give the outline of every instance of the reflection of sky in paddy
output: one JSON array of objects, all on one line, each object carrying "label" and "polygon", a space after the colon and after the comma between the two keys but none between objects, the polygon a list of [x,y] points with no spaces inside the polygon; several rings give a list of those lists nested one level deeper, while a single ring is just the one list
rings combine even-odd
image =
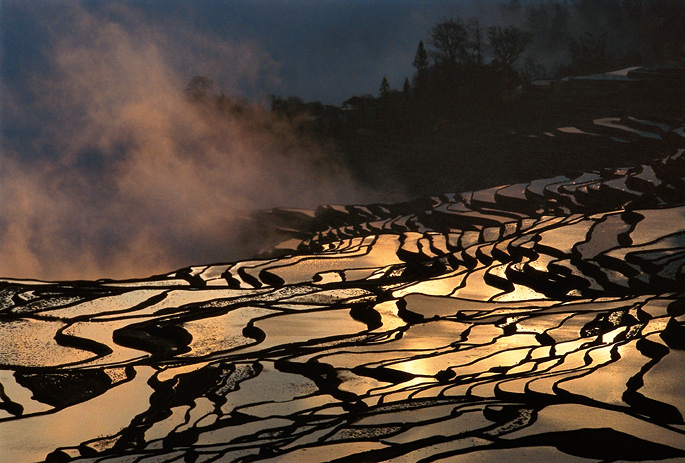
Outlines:
[{"label": "reflection of sky in paddy", "polygon": [[0,322],[0,337],[2,341],[0,345],[0,356],[4,364],[32,367],[42,366],[47,367],[80,362],[93,357],[93,353],[79,349],[60,345],[54,338],[56,332],[66,325],[61,321],[54,321],[27,319],[19,319]]},{"label": "reflection of sky in paddy", "polygon": [[243,346],[254,344],[256,340],[242,335],[242,330],[251,320],[279,312],[268,309],[255,307],[240,307],[227,313],[215,316],[204,317],[198,320],[187,321],[182,326],[191,334],[193,338],[189,345],[190,350],[189,354],[180,354],[179,357],[201,357],[212,354],[216,354]]},{"label": "reflection of sky in paddy", "polygon": [[376,237],[370,237],[365,239],[349,251],[342,253],[326,253],[310,257],[295,257],[282,261],[276,266],[269,267],[269,271],[277,275],[289,283],[294,283],[309,280],[315,275],[323,270],[329,271],[353,268],[363,268],[382,267],[392,263],[400,263],[401,261],[396,254],[398,247],[397,237],[390,235],[380,235]]},{"label": "reflection of sky in paddy", "polygon": [[685,206],[678,206],[678,207],[650,210],[649,213],[643,213],[639,210],[635,211],[645,217],[635,226],[635,230],[631,233],[631,237],[634,237],[632,245],[637,246],[655,241],[666,235],[677,233],[679,234],[672,238],[677,241],[666,244],[671,246],[675,245],[681,247],[685,246],[685,233],[682,233],[685,226]]},{"label": "reflection of sky in paddy", "polygon": [[601,427],[608,423],[614,423],[613,429],[629,434],[639,434],[647,437],[654,442],[679,448],[685,447],[685,437],[676,430],[666,430],[637,416],[629,417],[615,410],[599,409],[582,404],[555,404],[547,407],[539,413],[535,422],[531,426],[516,431],[506,436],[505,439],[512,439],[523,436],[536,434],[543,430],[552,432],[573,429],[580,427],[595,428]]},{"label": "reflection of sky in paddy", "polygon": [[46,455],[64,442],[80,442],[116,433],[129,424],[136,415],[147,408],[150,389],[146,383],[154,371],[150,367],[138,367],[136,376],[133,380],[114,388],[102,395],[82,403],[51,414],[39,415],[8,422],[0,422],[0,443],[3,457],[8,461],[42,461]]},{"label": "reflection of sky in paddy", "polygon": [[[614,461],[626,456],[597,455],[593,449],[567,454],[563,443],[589,428],[605,437],[636,442],[655,459],[683,457],[682,418],[685,408],[681,389],[683,322],[682,281],[685,250],[683,206],[673,200],[680,192],[663,173],[677,169],[683,153],[647,165],[558,177],[394,206],[337,206],[321,210],[334,212],[336,227],[310,212],[315,231],[295,231],[306,238],[292,255],[184,269],[147,280],[124,282],[96,282],[77,287],[9,282],[0,287],[1,356],[0,443],[13,460],[38,459],[61,447],[65,459],[110,450],[113,459],[94,457],[102,463],[118,463],[128,457],[142,461],[199,460],[327,461],[336,458],[407,461],[442,459],[473,462],[502,457],[520,461],[531,451],[537,461]],[[596,131],[624,129],[610,121]],[[641,194],[649,195],[642,202],[630,203]]]}]

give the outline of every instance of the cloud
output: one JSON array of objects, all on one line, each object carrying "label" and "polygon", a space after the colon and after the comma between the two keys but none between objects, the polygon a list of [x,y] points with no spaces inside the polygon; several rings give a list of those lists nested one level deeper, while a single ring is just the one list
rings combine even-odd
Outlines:
[{"label": "cloud", "polygon": [[242,112],[222,116],[191,103],[182,91],[190,75],[208,74],[230,94],[247,95],[265,82],[278,82],[278,64],[254,41],[225,41],[185,28],[156,28],[131,8],[98,6],[89,10],[76,3],[34,12],[51,20],[42,32],[46,40],[41,55],[48,60],[45,68],[35,69],[24,83],[4,89],[3,117],[15,131],[3,133],[0,173],[0,272],[1,276],[55,279],[142,277],[188,265],[230,260],[250,253],[237,238],[241,228],[236,219],[247,211],[278,206],[311,207],[328,202],[355,202],[372,195],[357,186],[347,171],[336,161],[334,152],[297,134],[289,123],[275,118],[261,107],[248,105]]}]

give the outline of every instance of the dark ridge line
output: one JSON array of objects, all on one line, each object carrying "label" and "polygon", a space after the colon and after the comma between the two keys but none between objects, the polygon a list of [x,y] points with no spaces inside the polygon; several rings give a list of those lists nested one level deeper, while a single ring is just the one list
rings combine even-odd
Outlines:
[{"label": "dark ridge line", "polygon": [[[0,385],[0,410],[4,410],[15,417],[22,416],[24,411],[24,407],[19,403],[12,401],[10,397],[6,395],[5,390],[1,382]],[[6,418],[6,420],[13,419],[10,417]],[[4,421],[0,418],[0,422]]]},{"label": "dark ridge line", "polygon": [[435,454],[416,463],[427,463],[471,452],[475,449],[487,449],[491,450],[551,446],[563,453],[584,458],[611,460],[617,459],[614,450],[621,449],[618,458],[634,461],[685,457],[685,451],[636,437],[608,428],[583,428],[578,430],[568,431],[557,431],[522,437],[510,440],[500,438],[493,444],[486,446],[478,446]]},{"label": "dark ridge line", "polygon": [[[36,397],[34,396],[42,394],[29,386],[29,377],[36,376],[40,374],[46,375],[46,372],[39,372],[35,369],[26,368],[15,372],[15,379],[21,386],[26,388],[34,393],[33,399],[44,404],[52,406],[50,409],[38,412],[34,412],[26,414],[21,414],[22,418],[38,416],[43,416],[55,414],[69,407],[85,402],[108,392],[113,388],[132,381],[136,377],[136,372],[133,366],[129,365],[124,367],[125,375],[125,379],[116,383],[112,383],[110,378],[104,373],[102,368],[94,369],[83,369],[69,370],[62,372],[60,367],[52,367],[48,373],[57,376],[66,376],[71,372],[101,373],[107,376],[109,380],[109,388],[96,392],[84,399],[80,400],[74,397],[75,392],[72,388],[64,393],[70,398],[66,402],[61,405],[46,401],[46,397]],[[14,418],[0,418],[0,423],[4,421],[10,421]]]},{"label": "dark ridge line", "polygon": [[118,345],[148,352],[151,354],[149,361],[172,357],[190,351],[189,345],[192,341],[192,335],[184,329],[174,324],[165,323],[155,320],[138,323],[114,330],[112,333],[112,339]]},{"label": "dark ridge line", "polygon": [[[77,322],[73,322],[62,327],[58,330],[54,337],[54,339],[58,344],[66,347],[70,347],[91,352],[97,356],[94,358],[101,358],[113,353],[112,349],[108,346],[91,339],[69,334],[63,332]],[[72,363],[62,364],[62,366],[68,366],[74,364],[82,363],[82,361]]]}]

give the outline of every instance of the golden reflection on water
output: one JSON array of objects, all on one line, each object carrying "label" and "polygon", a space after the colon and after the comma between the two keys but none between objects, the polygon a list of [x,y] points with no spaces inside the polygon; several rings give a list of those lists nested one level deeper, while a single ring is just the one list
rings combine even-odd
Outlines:
[{"label": "golden reflection on water", "polygon": [[[128,287],[74,304],[68,303],[0,323],[0,358],[14,365],[47,367],[99,357],[86,366],[104,365],[101,384],[116,385],[102,395],[89,399],[90,390],[79,391],[89,400],[55,412],[0,422],[0,446],[8,459],[43,458],[51,450],[118,433],[138,415],[152,426],[144,432],[148,449],[162,448],[160,439],[185,430],[197,438],[196,445],[241,446],[216,456],[225,459],[232,451],[258,452],[266,431],[287,432],[301,425],[303,416],[340,420],[321,434],[303,432],[277,451],[310,444],[314,447],[283,454],[273,461],[326,455],[332,451],[355,452],[368,449],[492,425],[478,400],[496,402],[513,398],[531,408],[540,408],[540,395],[562,401],[574,396],[613,410],[632,406],[626,397],[637,392],[683,413],[680,391],[674,379],[684,360],[667,338],[682,335],[680,300],[672,295],[615,296],[617,289],[630,287],[613,283],[623,277],[617,269],[595,267],[587,276],[574,259],[590,261],[604,251],[618,268],[636,254],[638,240],[651,240],[639,250],[660,251],[659,262],[674,260],[682,253],[682,227],[666,219],[681,218],[684,207],[655,212],[637,226],[633,245],[620,245],[633,224],[620,212],[537,219],[519,230],[523,236],[503,241],[505,227],[490,227],[458,235],[467,246],[448,257],[434,259],[438,248],[448,248],[449,237],[409,231],[339,240],[321,252],[195,268],[173,274],[198,288],[158,287]],[[568,417],[546,413],[524,432],[565,430],[610,424],[614,411],[601,410],[596,422],[584,406],[568,404],[548,408]],[[620,415],[622,432],[685,449],[676,429],[643,423],[642,410]],[[0,376],[4,392],[30,415],[53,409],[31,397],[31,391],[5,370]],[[347,428],[363,423],[378,423],[386,434],[384,440],[362,437]],[[62,372],[67,382],[71,367],[45,370],[35,396]],[[317,440],[346,434],[357,440],[341,445],[330,439],[323,454]],[[113,334],[128,328],[129,344],[155,353],[116,345]],[[137,377],[127,383],[126,368],[138,361],[155,362],[155,367],[137,367]],[[404,459],[431,457],[434,447],[410,451]],[[480,445],[484,442],[458,438],[450,446]],[[171,405],[150,404],[166,394],[174,396]],[[455,399],[442,412],[431,406],[447,398]],[[675,268],[645,259],[653,267],[675,273]],[[559,283],[566,293],[556,301],[553,286]],[[400,407],[417,407],[398,412],[386,407],[394,401]],[[106,439],[92,445],[99,451],[113,443]],[[114,354],[95,354],[102,345],[112,347]],[[466,460],[480,461],[486,455],[475,451]],[[433,422],[431,415],[447,411],[450,416]],[[455,412],[468,399],[474,407]],[[385,405],[388,416],[372,415]],[[497,445],[512,436],[502,431]],[[542,191],[548,186],[542,181],[533,190]],[[69,338],[59,345],[55,333]],[[485,203],[494,192],[479,195]],[[666,362],[657,356],[669,350]],[[421,425],[404,426],[414,418]],[[239,444],[229,440],[246,436]],[[66,450],[76,456],[76,446]]]},{"label": "golden reflection on water", "polygon": [[0,422],[0,447],[2,451],[3,460],[8,462],[15,461],[43,461],[47,454],[66,443],[78,443],[95,438],[114,434],[128,425],[135,416],[148,408],[151,390],[147,382],[155,371],[150,367],[136,367],[136,377],[131,381],[120,385],[95,398],[53,413],[22,418],[11,421]]}]

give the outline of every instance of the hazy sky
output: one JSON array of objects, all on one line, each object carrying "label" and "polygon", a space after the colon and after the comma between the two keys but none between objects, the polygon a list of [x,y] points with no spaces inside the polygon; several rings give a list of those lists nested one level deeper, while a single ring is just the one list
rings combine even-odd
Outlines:
[{"label": "hazy sky", "polygon": [[[431,26],[442,18],[497,15],[499,0],[446,1],[442,0],[260,0],[248,1],[226,0],[191,1],[181,0],[150,0],[146,1],[90,1],[81,3],[87,11],[126,24],[132,14],[148,28],[162,31],[173,39],[200,35],[214,41],[247,42],[263,51],[265,59],[274,60],[269,82],[258,89],[247,89],[255,97],[276,93],[283,96],[297,95],[307,100],[321,100],[326,103],[338,104],[353,94],[376,93],[383,76],[387,76],[392,87],[401,88],[404,78],[411,77],[413,69],[411,65],[419,40],[426,39]],[[72,26],[64,7],[75,2],[35,0],[2,0],[0,14],[0,37],[2,44],[2,78],[7,81],[26,76],[44,64],[42,59],[52,46],[51,37],[73,33]],[[187,66],[188,78],[209,70]],[[221,81],[228,76],[214,75],[214,80]],[[120,6],[125,6],[128,13],[122,13]]]},{"label": "hazy sky", "polygon": [[376,93],[384,74],[396,89],[412,74],[412,63],[417,44],[442,17],[484,15],[495,22],[497,9],[495,1],[304,1],[104,1],[0,0],[0,276],[50,279],[143,277],[191,265],[227,261],[247,257],[259,243],[245,243],[242,217],[251,211],[276,207],[312,207],[328,203],[350,204],[394,200],[403,193],[374,191],[357,183],[333,147],[299,137],[293,127],[258,108],[244,116],[229,115],[218,121],[204,115],[184,97],[184,86],[193,75],[209,75],[224,92],[263,102],[272,94],[339,104],[354,94]]},{"label": "hazy sky", "polygon": [[405,78],[413,75],[412,63],[419,40],[427,40],[431,26],[445,17],[480,18],[481,27],[516,22],[517,17],[504,17],[500,0],[281,0],[179,0],[113,1],[0,0],[0,276],[54,279],[146,276],[191,265],[227,261],[249,255],[248,245],[240,237],[245,228],[239,218],[254,210],[281,207],[311,208],[328,203],[350,204],[403,199],[402,184],[391,193],[361,186],[348,171],[335,147],[300,138],[290,125],[258,107],[245,113],[251,117],[231,114],[217,121],[187,101],[184,85],[195,75],[211,76],[219,90],[263,103],[273,94],[338,105],[355,94],[377,93],[384,74],[393,88],[401,88]]}]

